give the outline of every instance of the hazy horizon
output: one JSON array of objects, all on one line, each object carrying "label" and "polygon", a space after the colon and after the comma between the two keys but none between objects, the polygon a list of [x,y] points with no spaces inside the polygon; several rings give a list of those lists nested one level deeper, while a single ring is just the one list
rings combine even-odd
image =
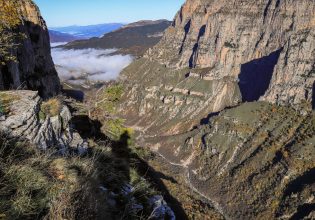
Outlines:
[{"label": "hazy horizon", "polygon": [[108,23],[104,22],[102,23],[93,24],[81,25],[75,24],[71,25],[59,26],[48,26],[48,28],[53,28],[68,27],[78,27],[91,26],[95,26],[105,24],[122,24],[126,25],[130,23],[118,22],[110,22]]}]

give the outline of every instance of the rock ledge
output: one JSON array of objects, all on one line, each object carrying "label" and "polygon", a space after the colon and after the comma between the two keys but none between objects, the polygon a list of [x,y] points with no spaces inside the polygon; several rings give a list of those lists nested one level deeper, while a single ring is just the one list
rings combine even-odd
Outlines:
[{"label": "rock ledge", "polygon": [[67,152],[68,148],[77,150],[81,152],[87,147],[87,143],[83,141],[79,134],[73,130],[70,121],[72,116],[67,106],[63,105],[59,114],[53,117],[48,116],[44,119],[40,119],[39,114],[42,101],[38,94],[38,92],[25,90],[21,90],[17,91],[10,91],[0,92],[0,100],[1,98],[1,94],[13,99],[7,104],[6,108],[9,109],[8,114],[0,116],[0,131],[11,137],[26,139],[40,148],[45,149],[55,147],[63,153]]}]

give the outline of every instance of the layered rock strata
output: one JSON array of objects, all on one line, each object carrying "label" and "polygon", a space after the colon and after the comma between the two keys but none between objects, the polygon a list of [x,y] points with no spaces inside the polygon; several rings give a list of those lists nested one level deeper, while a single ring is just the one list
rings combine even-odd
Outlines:
[{"label": "layered rock strata", "polygon": [[[300,105],[314,106],[315,58],[315,22],[314,18],[315,6],[314,1],[291,1],[287,0],[251,1],[188,0],[177,14],[171,27],[167,29],[161,41],[153,48],[148,51],[144,58],[127,68],[123,74],[123,78],[128,89],[126,96],[126,105],[133,114],[132,118],[137,121],[137,116],[143,116],[152,115],[163,119],[163,123],[177,124],[189,118],[190,122],[195,123],[205,118],[210,114],[235,105],[241,102],[248,102],[261,100],[284,105],[293,105],[298,109]],[[163,133],[172,134],[183,131],[177,127],[164,128]],[[147,122],[140,126],[147,130],[157,123],[152,119],[151,125]]]},{"label": "layered rock strata", "polygon": [[208,124],[199,127],[191,131],[173,136],[160,136],[156,137],[148,136],[141,140],[143,144],[150,147],[171,164],[184,169],[187,183],[192,189],[206,199],[227,219],[313,219],[315,215],[315,181],[314,177],[315,167],[315,112],[310,112],[302,115],[292,108],[281,107],[263,102],[244,103],[238,107],[222,111],[219,115],[213,116]]}]

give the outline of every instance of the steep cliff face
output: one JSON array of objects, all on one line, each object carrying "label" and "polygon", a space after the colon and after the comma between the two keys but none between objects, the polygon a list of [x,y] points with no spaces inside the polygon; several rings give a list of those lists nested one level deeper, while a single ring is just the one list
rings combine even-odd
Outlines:
[{"label": "steep cliff face", "polygon": [[[171,67],[180,68],[188,67],[195,68],[208,68],[212,70],[205,73],[210,76],[231,76],[240,79],[240,85],[244,101],[258,100],[268,90],[264,100],[275,102],[296,104],[304,100],[311,101],[311,85],[314,80],[314,34],[315,22],[313,14],[315,13],[315,5],[313,1],[265,0],[253,1],[249,0],[245,1],[188,0],[177,14],[172,27],[167,30],[161,42],[146,55],[150,58]],[[262,82],[263,88],[251,89],[251,93],[256,94],[249,96],[246,87],[260,87]],[[265,69],[266,65],[270,66]]]},{"label": "steep cliff face", "polygon": [[[314,110],[315,96],[315,89],[314,85],[315,81],[315,26],[309,27],[308,27],[289,37],[288,41],[284,45],[283,50],[280,55],[279,61],[275,68],[270,85],[266,93],[261,99],[275,103],[284,104],[290,104],[294,106],[304,101],[309,103],[311,102]],[[313,20],[313,26],[314,24],[315,20]]]},{"label": "steep cliff face", "polygon": [[49,34],[45,22],[41,16],[38,7],[30,0],[19,1],[20,8],[19,9],[22,16],[22,25],[16,30],[27,37],[19,42],[19,47],[12,52],[17,58],[17,62],[10,62],[0,68],[0,74],[1,72],[0,81],[0,89],[5,89],[24,88],[34,90],[38,90],[41,96],[45,98],[52,96],[58,93],[60,89],[60,82],[51,57],[50,50]]},{"label": "steep cliff face", "polygon": [[191,128],[201,121],[206,121],[208,115],[236,105],[241,102],[262,100],[279,104],[292,105],[296,108],[305,104],[310,108],[314,95],[313,87],[315,79],[315,61],[314,54],[315,50],[314,21],[315,5],[313,1],[281,1],[277,0],[263,1],[248,1],[188,0],[177,14],[171,27],[167,29],[161,41],[153,48],[148,50],[144,58],[127,68],[122,76],[128,89],[123,110],[128,110],[127,115],[131,115],[132,120],[130,124],[155,133],[159,130],[166,135],[178,133]]}]

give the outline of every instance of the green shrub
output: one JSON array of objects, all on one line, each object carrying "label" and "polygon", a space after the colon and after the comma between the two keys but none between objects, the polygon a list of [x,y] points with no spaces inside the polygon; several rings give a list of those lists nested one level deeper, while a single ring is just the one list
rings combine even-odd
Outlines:
[{"label": "green shrub", "polygon": [[12,54],[12,49],[18,48],[17,47],[17,42],[16,42],[19,37],[22,37],[22,33],[19,32],[17,28],[21,23],[21,17],[22,17],[19,9],[18,2],[17,0],[0,0],[0,52],[1,56],[0,61],[0,66],[5,64],[6,62],[11,61],[16,61],[16,57]]},{"label": "green shrub", "polygon": [[123,89],[122,85],[118,85],[112,85],[105,89],[102,94],[99,98],[100,106],[102,109],[104,111],[109,114],[113,114],[116,113],[116,106],[117,104],[120,100],[123,93]]},{"label": "green shrub", "polygon": [[105,89],[104,93],[105,97],[107,97],[109,101],[111,101],[115,102],[119,101],[123,93],[123,89],[122,85],[113,85],[115,86],[111,86],[106,89]]},{"label": "green shrub", "polygon": [[[128,128],[124,126],[124,124],[125,120],[120,118],[109,118],[104,121],[104,125],[102,129],[105,134],[113,140],[115,141],[119,140],[122,135],[126,133],[129,137],[131,137],[133,137],[133,134],[134,132],[132,128]],[[129,139],[128,140],[128,145],[132,145],[133,143],[133,142],[132,138],[131,138]]]}]

